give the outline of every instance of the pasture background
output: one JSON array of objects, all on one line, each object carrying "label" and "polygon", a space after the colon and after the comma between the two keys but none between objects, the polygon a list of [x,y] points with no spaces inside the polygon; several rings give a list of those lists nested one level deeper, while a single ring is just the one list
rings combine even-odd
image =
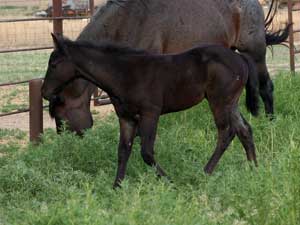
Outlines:
[{"label": "pasture background", "polygon": [[[173,183],[156,178],[154,171],[143,163],[139,151],[139,139],[136,140],[131,158],[128,165],[127,177],[121,190],[115,191],[111,189],[115,173],[117,160],[118,124],[113,113],[103,119],[104,111],[109,113],[111,108],[98,107],[93,109],[94,117],[98,118],[94,128],[85,133],[85,138],[80,139],[67,132],[60,136],[56,135],[53,129],[46,129],[42,144],[38,146],[28,145],[27,126],[27,113],[7,118],[0,118],[0,176],[0,225],[5,224],[106,224],[182,224],[262,225],[298,225],[300,220],[300,126],[299,113],[300,79],[298,74],[294,77],[290,76],[288,65],[289,60],[288,49],[282,46],[278,46],[268,53],[268,64],[275,83],[276,119],[271,122],[262,115],[258,118],[253,118],[244,110],[244,96],[241,100],[242,111],[253,127],[258,156],[259,168],[254,168],[248,164],[243,150],[239,142],[235,140],[220,162],[213,176],[206,176],[202,169],[212,153],[216,139],[216,131],[208,106],[205,102],[189,110],[161,117],[156,144],[156,157],[171,178]],[[44,76],[50,51],[30,52],[0,54],[0,82],[15,81]],[[0,24],[0,49],[46,46],[52,44],[49,33],[52,29],[52,23],[48,21],[41,22],[22,22],[14,24]],[[0,19],[32,17],[33,13],[45,8],[45,0],[27,1],[25,6],[16,0],[14,6],[7,4],[14,1],[0,1]],[[28,85],[0,88],[0,112],[7,112],[17,108],[24,107],[28,104]],[[66,35],[75,38],[88,21],[68,21],[64,23]],[[275,27],[282,26],[287,14],[282,10],[279,14]],[[46,127],[53,127],[53,123],[46,120]]]}]

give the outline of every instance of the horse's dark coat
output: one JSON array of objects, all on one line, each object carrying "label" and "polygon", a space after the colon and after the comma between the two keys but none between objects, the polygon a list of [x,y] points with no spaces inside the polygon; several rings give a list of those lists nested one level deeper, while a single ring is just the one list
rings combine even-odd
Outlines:
[{"label": "horse's dark coat", "polygon": [[[268,73],[265,60],[266,46],[280,43],[288,37],[288,27],[279,32],[268,32],[267,28],[271,23],[276,12],[269,14],[265,22],[262,8],[257,0],[166,0],[111,0],[97,11],[91,21],[79,35],[78,40],[111,41],[127,45],[132,47],[146,49],[153,53],[174,53],[183,51],[201,43],[210,43],[223,45],[247,54],[253,59],[259,74],[259,84],[260,94],[264,102],[266,113],[273,114],[273,85]],[[52,105],[52,112],[57,122],[58,131],[62,120],[65,120],[69,129],[81,134],[83,130],[91,127],[93,123],[89,104],[91,96],[95,89],[94,85],[82,79],[78,79],[66,87],[60,95],[62,101]]]},{"label": "horse's dark coat", "polygon": [[212,111],[218,132],[218,142],[214,153],[205,168],[205,173],[212,173],[217,163],[236,134],[245,148],[248,160],[252,160],[256,163],[255,149],[250,126],[240,113],[238,109],[238,101],[243,89],[247,85],[248,105],[251,112],[256,114],[258,109],[258,90],[256,86],[257,75],[254,64],[249,57],[243,57],[227,48],[217,45],[203,45],[179,54],[160,55],[147,53],[143,51],[106,44],[100,45],[80,41],[74,42],[53,36],[56,47],[49,60],[49,65],[42,89],[43,97],[49,100],[58,94],[67,83],[79,77],[88,80],[107,92],[112,101],[120,123],[120,137],[118,157],[118,167],[115,186],[119,185],[125,175],[127,161],[130,155],[132,145],[138,126],[141,139],[141,154],[145,163],[156,168],[158,175],[164,176],[165,172],[154,159],[154,144],[159,117],[164,114],[183,110],[192,107],[206,98]]}]

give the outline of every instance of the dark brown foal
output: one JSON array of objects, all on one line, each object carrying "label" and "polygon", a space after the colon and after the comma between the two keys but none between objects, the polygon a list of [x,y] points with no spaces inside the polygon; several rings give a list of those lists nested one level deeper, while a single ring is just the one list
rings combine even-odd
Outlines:
[{"label": "dark brown foal", "polygon": [[126,165],[131,153],[133,141],[138,127],[141,140],[141,155],[146,164],[155,168],[159,176],[166,176],[165,172],[156,161],[154,155],[154,145],[159,117],[164,114],[183,110],[192,107],[206,98],[213,113],[218,133],[218,139],[215,151],[205,168],[206,173],[211,173],[236,134],[245,148],[248,160],[256,162],[255,149],[250,126],[240,113],[238,109],[238,101],[244,87],[246,86],[246,100],[247,106],[251,113],[256,115],[258,111],[257,73],[250,57],[242,56],[226,48],[216,45],[204,45],[176,55],[153,55],[141,50],[137,50],[110,44],[97,45],[93,43],[78,41],[74,42],[53,36],[56,48],[50,57],[49,65],[42,90],[43,97],[49,100],[54,97],[70,82],[77,78],[79,73],[85,79],[92,82],[108,93],[119,119],[120,127],[120,139],[118,151],[118,167],[114,187],[119,186],[125,175]]}]

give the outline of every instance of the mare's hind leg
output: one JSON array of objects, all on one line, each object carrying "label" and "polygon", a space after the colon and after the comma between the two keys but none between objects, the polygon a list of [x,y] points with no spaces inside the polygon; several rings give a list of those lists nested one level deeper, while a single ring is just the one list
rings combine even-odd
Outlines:
[{"label": "mare's hind leg", "polygon": [[154,145],[156,134],[157,126],[159,118],[158,114],[154,114],[143,116],[142,116],[139,122],[139,132],[141,139],[141,154],[143,159],[146,164],[155,168],[158,175],[159,176],[166,176],[166,174],[156,161],[154,157]]},{"label": "mare's hind leg", "polygon": [[125,175],[126,168],[127,162],[130,156],[133,142],[135,136],[136,130],[136,122],[127,120],[122,118],[119,119],[120,127],[120,138],[118,150],[118,166],[116,178],[114,184],[114,188],[119,187],[122,180],[124,179]]},{"label": "mare's hind leg", "polygon": [[263,35],[259,35],[254,38],[246,39],[249,40],[240,47],[238,47],[238,50],[243,53],[243,52],[246,53],[251,56],[254,61],[256,65],[257,70],[259,79],[259,87],[260,95],[264,103],[265,112],[268,116],[272,116],[274,112],[273,89],[273,83],[271,79],[267,68],[266,61],[266,50],[265,35],[263,32]]},{"label": "mare's hind leg", "polygon": [[217,107],[212,104],[210,104],[211,109],[213,112],[215,123],[217,127],[218,131],[218,136],[217,145],[213,154],[209,161],[205,167],[204,170],[207,174],[211,174],[216,166],[221,157],[233,139],[235,135],[235,132],[231,124],[231,116],[232,110],[225,109]]},{"label": "mare's hind leg", "polygon": [[257,167],[257,163],[255,149],[253,138],[252,130],[250,125],[249,124],[244,118],[240,112],[239,114],[238,110],[233,116],[234,126],[236,130],[237,135],[243,146],[246,152],[247,158],[250,161],[254,161],[254,162]]},{"label": "mare's hind leg", "polygon": [[265,58],[255,62],[257,66],[258,70],[259,82],[259,87],[260,95],[264,103],[264,106],[266,115],[272,117],[272,116],[274,113],[274,107],[273,92],[274,88],[273,83],[268,72],[266,64]]}]

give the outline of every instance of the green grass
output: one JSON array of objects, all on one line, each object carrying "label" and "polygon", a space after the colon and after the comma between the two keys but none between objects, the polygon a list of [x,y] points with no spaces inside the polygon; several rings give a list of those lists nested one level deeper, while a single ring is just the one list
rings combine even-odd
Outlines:
[{"label": "green grass", "polygon": [[40,50],[42,51],[26,52],[4,53],[0,54],[0,82],[22,81],[23,80],[41,77],[44,77],[46,69],[47,69],[47,65],[51,51],[47,50]]},{"label": "green grass", "polygon": [[[251,167],[246,160],[245,154],[238,140],[234,141],[221,160],[213,176],[206,176],[203,172],[203,167],[211,155],[215,145],[216,131],[208,105],[204,102],[198,106],[186,111],[161,117],[155,148],[157,158],[172,180],[172,184],[164,179],[157,179],[153,170],[144,164],[140,156],[138,140],[136,140],[133,153],[129,161],[126,179],[123,183],[123,188],[115,191],[112,188],[116,168],[118,136],[118,124],[116,118],[112,116],[104,121],[97,121],[94,129],[87,131],[83,140],[67,132],[58,137],[53,130],[47,130],[43,138],[43,143],[38,146],[29,145],[26,149],[9,151],[10,148],[15,149],[15,145],[7,145],[6,154],[0,158],[0,224],[30,224],[34,225],[93,224],[158,224],[241,225],[300,225],[300,122],[299,116],[300,76],[292,77],[282,74],[275,79],[276,119],[271,122],[262,115],[258,118],[253,118],[242,108],[245,116],[251,124],[254,132],[259,164],[258,168]],[[4,132],[3,136],[9,134]]]},{"label": "green grass", "polygon": [[36,12],[42,9],[46,9],[45,6],[40,5],[32,6],[20,6],[8,5],[6,6],[0,6],[0,17],[4,18],[11,17],[9,18],[18,17],[22,17],[33,16],[35,12]]}]

